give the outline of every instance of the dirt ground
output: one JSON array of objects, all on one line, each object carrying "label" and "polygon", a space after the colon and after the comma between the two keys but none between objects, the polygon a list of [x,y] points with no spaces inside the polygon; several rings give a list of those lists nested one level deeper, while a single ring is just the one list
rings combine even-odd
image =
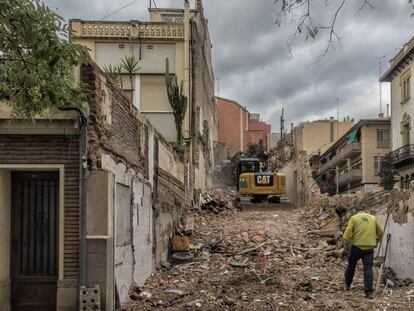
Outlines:
[{"label": "dirt ground", "polygon": [[[204,243],[224,240],[214,252],[197,250],[194,262],[164,268],[151,277],[144,286],[131,295],[131,302],[124,308],[129,311],[142,310],[308,310],[414,310],[414,294],[413,285],[393,288],[391,294],[382,297],[382,287],[374,300],[366,299],[363,292],[362,271],[362,264],[359,263],[355,281],[350,291],[344,291],[343,276],[347,261],[340,256],[335,255],[338,248],[334,240],[325,239],[309,234],[315,227],[315,222],[309,212],[275,204],[273,207],[260,206],[242,211],[226,211],[216,214],[204,212],[195,213],[195,228],[191,240],[196,249]],[[174,292],[167,294],[166,289]]]}]

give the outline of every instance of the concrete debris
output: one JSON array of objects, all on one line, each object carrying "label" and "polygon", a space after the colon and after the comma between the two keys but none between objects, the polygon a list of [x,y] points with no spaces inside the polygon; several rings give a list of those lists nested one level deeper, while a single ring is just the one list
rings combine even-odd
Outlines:
[{"label": "concrete debris", "polygon": [[[355,281],[351,290],[344,292],[343,275],[346,266],[345,249],[340,238],[346,222],[346,216],[363,198],[356,196],[344,196],[334,199],[322,196],[302,210],[279,207],[275,203],[273,211],[238,211],[226,209],[217,214],[207,209],[196,210],[192,215],[195,224],[191,240],[192,245],[199,245],[192,248],[193,261],[163,269],[152,276],[140,290],[151,291],[153,297],[132,301],[127,307],[127,311],[144,310],[212,310],[397,310],[411,310],[413,297],[412,284],[403,287],[385,272],[385,278],[393,282],[392,295],[378,296],[372,301],[365,300],[363,291],[362,266],[358,266]],[[169,288],[183,291],[182,295],[165,293]],[[331,231],[329,235],[323,234],[328,227]]]},{"label": "concrete debris", "polygon": [[214,213],[218,213],[223,211],[227,209],[232,209],[234,205],[233,202],[235,198],[235,195],[234,197],[230,195],[225,195],[224,192],[220,191],[216,191],[215,193],[205,193],[200,195],[200,209],[204,211],[209,211]]}]

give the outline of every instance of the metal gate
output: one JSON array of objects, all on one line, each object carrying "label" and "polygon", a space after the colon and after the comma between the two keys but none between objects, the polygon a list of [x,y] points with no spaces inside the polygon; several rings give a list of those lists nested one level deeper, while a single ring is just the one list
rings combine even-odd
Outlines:
[{"label": "metal gate", "polygon": [[56,310],[57,279],[58,273],[58,239],[59,173],[55,172],[12,172],[13,193],[12,228],[12,302],[13,310],[18,311],[24,310],[37,311]]}]

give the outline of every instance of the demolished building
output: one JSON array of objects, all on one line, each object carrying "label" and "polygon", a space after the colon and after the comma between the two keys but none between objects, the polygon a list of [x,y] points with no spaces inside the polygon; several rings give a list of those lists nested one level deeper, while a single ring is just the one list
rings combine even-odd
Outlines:
[{"label": "demolished building", "polygon": [[[139,113],[124,94],[105,76],[97,65],[91,64],[80,67],[80,80],[86,85],[88,92],[86,113],[74,108],[56,112],[33,123],[17,119],[12,120],[10,110],[2,105],[0,125],[0,215],[2,220],[1,233],[4,249],[1,256],[2,267],[0,297],[0,309],[7,310],[18,305],[37,306],[43,309],[79,310],[79,286],[93,287],[99,285],[102,310],[113,310],[116,304],[125,301],[131,288],[144,282],[167,257],[169,239],[186,208],[185,200],[186,194],[192,191],[185,182],[185,165],[181,157],[145,117]],[[20,295],[23,290],[29,294]],[[7,246],[13,244],[13,250]]]}]

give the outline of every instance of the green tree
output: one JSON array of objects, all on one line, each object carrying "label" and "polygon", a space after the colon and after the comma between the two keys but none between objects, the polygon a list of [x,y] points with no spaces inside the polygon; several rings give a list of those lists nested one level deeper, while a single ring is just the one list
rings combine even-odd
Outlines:
[{"label": "green tree", "polygon": [[[135,57],[136,56],[132,54],[128,56],[126,56],[122,59],[121,60],[122,63],[120,68],[124,70],[128,73],[130,79],[131,89],[131,101],[133,104],[134,94],[134,89],[135,91],[134,84],[134,74],[142,67],[139,67],[139,60]],[[121,80],[122,82],[122,77]]]},{"label": "green tree", "polygon": [[398,175],[398,173],[393,166],[392,162],[392,158],[391,154],[388,154],[381,162],[381,167],[379,172],[380,184],[385,190],[392,190],[394,186],[395,182],[394,176]]},{"label": "green tree", "polygon": [[80,107],[84,99],[82,87],[74,82],[73,67],[86,62],[86,48],[69,41],[70,32],[67,25],[61,17],[49,9],[41,2],[37,0],[0,0],[0,98],[8,103],[15,115],[31,119],[53,107]]},{"label": "green tree", "polygon": [[122,69],[121,65],[114,65],[108,64],[110,65],[104,65],[102,68],[102,69],[107,76],[108,77],[118,86],[122,88],[121,89],[123,88],[121,75]]},{"label": "green tree", "polygon": [[165,76],[167,92],[169,102],[173,110],[175,120],[177,140],[177,144],[180,149],[182,145],[182,127],[187,108],[187,97],[183,95],[183,82],[181,82],[181,86],[179,88],[176,75],[170,74],[169,69],[169,61],[167,57],[166,62],[166,69]]}]

